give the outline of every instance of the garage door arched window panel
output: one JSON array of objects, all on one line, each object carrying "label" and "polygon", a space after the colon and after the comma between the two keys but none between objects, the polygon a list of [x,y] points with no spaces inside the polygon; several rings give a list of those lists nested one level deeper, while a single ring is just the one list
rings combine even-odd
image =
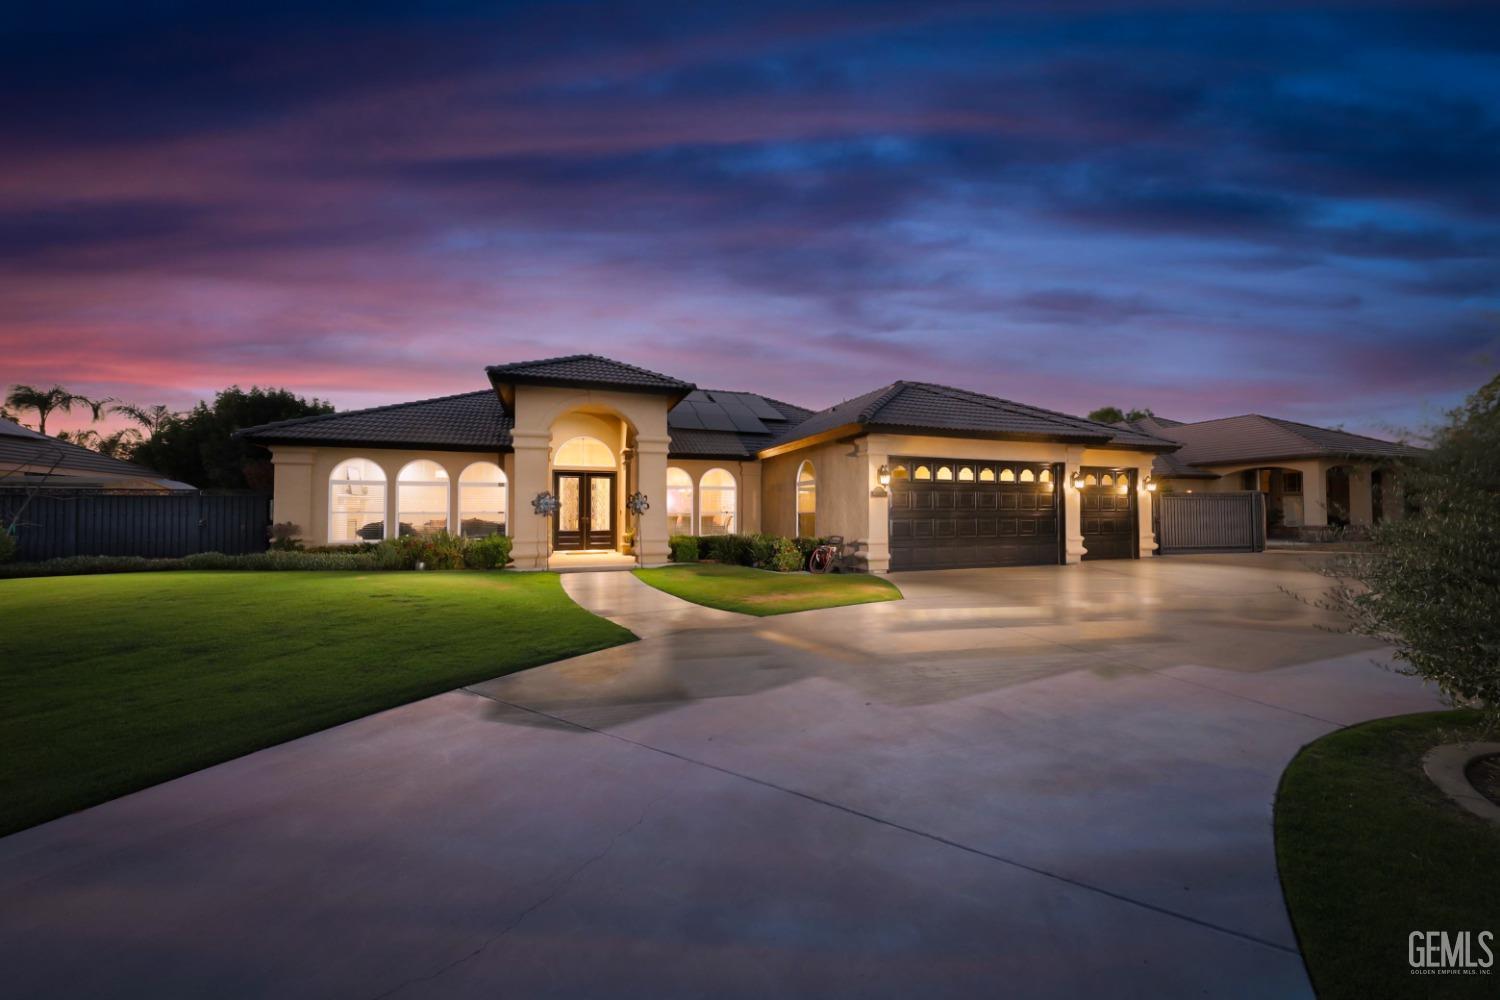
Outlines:
[{"label": "garage door arched window panel", "polygon": [[964,466],[959,469],[958,477],[958,481],[963,482],[973,482],[975,478],[974,468],[968,466]]},{"label": "garage door arched window panel", "polygon": [[892,470],[891,476],[894,481],[909,480],[909,473],[907,467],[901,464],[897,464]]},{"label": "garage door arched window panel", "polygon": [[615,453],[604,442],[589,436],[579,436],[568,440],[558,448],[553,465],[562,468],[591,469],[616,469]]},{"label": "garage door arched window panel", "polygon": [[449,528],[449,504],[450,482],[446,470],[436,462],[429,460],[418,460],[407,464],[398,474],[397,491],[397,512],[398,536],[418,535],[423,536],[434,535]]},{"label": "garage door arched window panel", "polygon": [[1014,470],[1008,467],[1002,470],[999,478],[1001,482],[1005,482],[1007,483],[1016,481],[1016,476]]},{"label": "garage door arched window panel", "polygon": [[1027,468],[1021,470],[1019,477],[1019,481],[1025,483],[1035,482],[1035,476],[1032,470]]},{"label": "garage door arched window panel", "polygon": [[917,465],[913,479],[921,481],[930,481],[932,477],[931,469],[926,465]]},{"label": "garage door arched window panel", "polygon": [[994,469],[990,467],[985,467],[980,471],[979,478],[979,482],[995,482],[996,476]]},{"label": "garage door arched window panel", "polygon": [[947,465],[942,465],[937,469],[936,479],[939,481],[952,481],[954,477],[953,471],[951,467]]},{"label": "garage door arched window panel", "polygon": [[670,466],[667,471],[667,505],[668,529],[671,534],[693,534],[693,511],[694,491],[692,478],[684,469]]},{"label": "garage door arched window panel", "polygon": [[507,479],[499,465],[491,462],[476,462],[466,467],[460,474],[458,491],[460,532],[465,538],[480,538],[495,534],[507,534]]},{"label": "garage door arched window panel", "polygon": [[362,458],[352,458],[338,464],[330,474],[328,535],[330,543],[380,542],[386,535],[386,474],[376,462]]},{"label": "garage door arched window panel", "polygon": [[736,514],[736,485],[733,475],[723,468],[715,468],[704,473],[699,483],[700,521],[699,533],[703,535],[729,534],[735,532]]},{"label": "garage door arched window panel", "polygon": [[1094,474],[1091,473],[1086,475],[1084,480],[1085,486],[1092,486],[1097,485],[1097,480]]},{"label": "garage door arched window panel", "polygon": [[814,467],[810,462],[805,461],[799,466],[796,479],[796,496],[797,536],[803,538],[816,538],[816,488]]},{"label": "garage door arched window panel", "polygon": [[1051,471],[1048,469],[1043,469],[1038,477],[1038,481],[1042,483],[1050,483],[1053,481]]}]

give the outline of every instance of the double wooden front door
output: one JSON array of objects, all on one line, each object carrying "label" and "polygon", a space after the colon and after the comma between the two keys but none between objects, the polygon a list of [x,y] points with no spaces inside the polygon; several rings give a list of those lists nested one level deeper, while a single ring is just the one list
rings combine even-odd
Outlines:
[{"label": "double wooden front door", "polygon": [[559,499],[559,509],[554,518],[554,550],[614,549],[616,545],[615,510],[615,473],[558,472],[554,472],[554,493]]}]

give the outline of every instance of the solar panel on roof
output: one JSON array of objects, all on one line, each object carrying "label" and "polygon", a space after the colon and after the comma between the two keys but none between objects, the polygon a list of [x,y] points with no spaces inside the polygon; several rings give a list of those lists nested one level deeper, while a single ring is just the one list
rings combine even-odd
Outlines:
[{"label": "solar panel on roof", "polygon": [[702,420],[695,408],[685,404],[680,404],[668,412],[668,428],[676,428],[700,430],[705,429]]},{"label": "solar panel on roof", "polygon": [[711,402],[695,404],[695,408],[703,421],[705,427],[710,430],[729,431],[735,431],[736,427],[734,422],[721,406]]},{"label": "solar panel on roof", "polygon": [[768,432],[764,425],[737,394],[727,393],[719,393],[713,397],[733,423],[736,430],[744,433],[763,434]]},{"label": "solar panel on roof", "polygon": [[758,418],[765,420],[782,421],[787,417],[761,397],[753,394],[746,393],[744,394],[736,394]]}]

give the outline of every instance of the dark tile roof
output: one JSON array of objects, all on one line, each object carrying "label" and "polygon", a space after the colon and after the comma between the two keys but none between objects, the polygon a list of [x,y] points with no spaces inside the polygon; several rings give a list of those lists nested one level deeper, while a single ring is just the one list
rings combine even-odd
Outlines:
[{"label": "dark tile roof", "polygon": [[811,414],[810,410],[757,394],[723,390],[693,390],[667,414],[671,441],[669,454],[679,457],[751,458]]},{"label": "dark tile roof", "polygon": [[257,443],[290,443],[382,447],[426,447],[447,450],[502,451],[511,449],[512,416],[507,414],[491,388],[461,394],[281,421],[245,429],[238,434]]},{"label": "dark tile roof", "polygon": [[[88,475],[159,480],[165,483],[174,483],[148,467],[106,456],[87,448],[33,431],[9,421],[0,420],[0,476],[22,466],[55,469],[55,475],[66,476]],[[0,479],[0,487],[7,485],[7,479]]]},{"label": "dark tile roof", "polygon": [[1362,435],[1254,414],[1179,425],[1163,429],[1162,435],[1182,443],[1182,448],[1175,457],[1184,464],[1197,466],[1280,459],[1315,458],[1359,458],[1380,460],[1419,456],[1425,452],[1421,449]]},{"label": "dark tile roof", "polygon": [[921,382],[899,381],[814,414],[778,439],[779,445],[850,425],[947,434],[975,434],[1005,438],[1065,441],[1103,447],[1132,447],[1147,450],[1166,450],[1174,447],[1174,442],[1129,428],[1116,427],[967,390]]},{"label": "dark tile roof", "polygon": [[568,356],[487,367],[486,371],[493,383],[556,385],[588,385],[640,390],[685,393],[695,388],[692,383],[622,362],[592,354],[578,354]]}]

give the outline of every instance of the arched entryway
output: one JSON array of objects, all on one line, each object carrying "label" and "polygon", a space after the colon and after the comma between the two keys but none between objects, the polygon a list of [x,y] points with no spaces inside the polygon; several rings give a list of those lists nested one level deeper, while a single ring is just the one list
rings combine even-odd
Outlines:
[{"label": "arched entryway", "polygon": [[1270,537],[1296,536],[1307,520],[1304,474],[1301,470],[1283,467],[1260,467],[1240,471],[1241,489],[1261,492],[1265,495],[1266,503],[1267,532]]}]

